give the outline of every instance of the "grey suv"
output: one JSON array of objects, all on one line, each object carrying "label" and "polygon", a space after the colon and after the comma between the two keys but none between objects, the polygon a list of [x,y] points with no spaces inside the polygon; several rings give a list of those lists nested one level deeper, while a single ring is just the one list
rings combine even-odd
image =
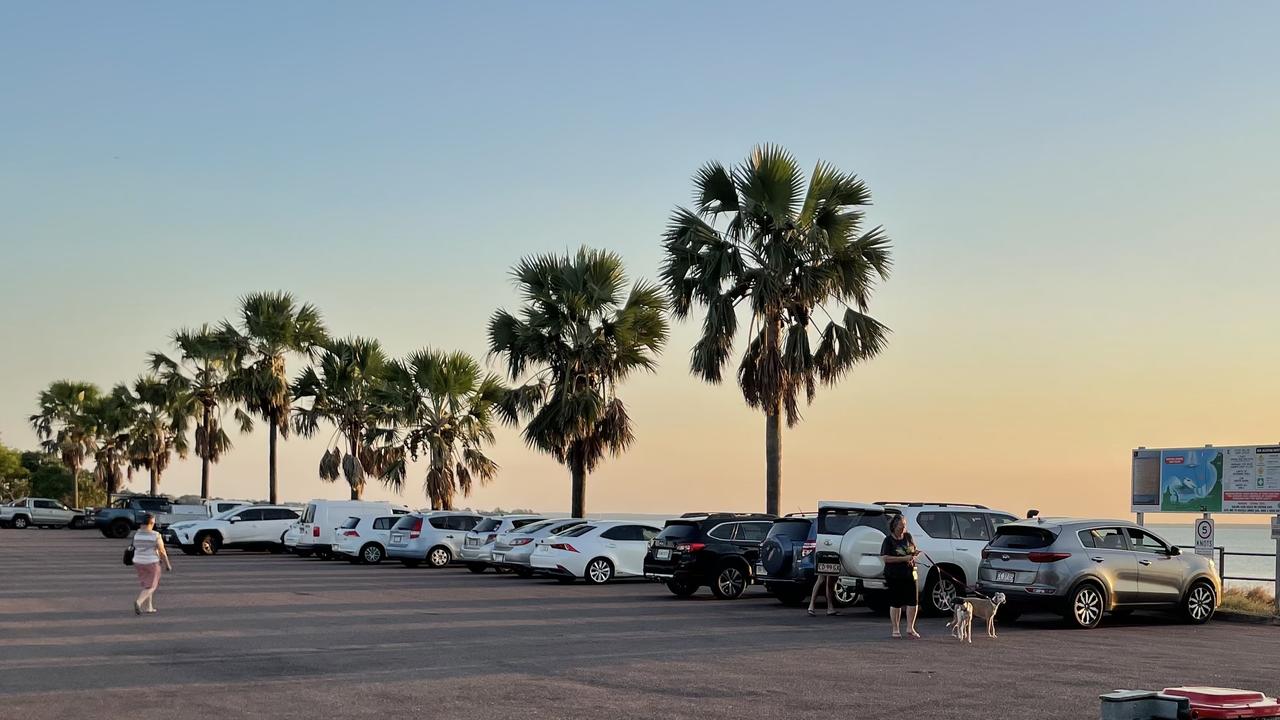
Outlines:
[{"label": "grey suv", "polygon": [[1044,518],[1004,524],[982,552],[977,589],[984,594],[1005,593],[1009,605],[1003,614],[1011,620],[1022,610],[1044,609],[1061,613],[1073,626],[1095,628],[1106,611],[1118,615],[1140,608],[1174,609],[1195,625],[1209,621],[1218,605],[1222,587],[1212,559],[1184,553],[1149,530],[1126,521]]}]

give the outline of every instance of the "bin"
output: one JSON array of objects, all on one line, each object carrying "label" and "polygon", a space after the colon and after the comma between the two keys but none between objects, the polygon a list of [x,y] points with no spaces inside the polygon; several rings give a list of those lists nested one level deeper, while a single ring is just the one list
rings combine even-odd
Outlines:
[{"label": "bin", "polygon": [[1173,687],[1162,690],[1162,695],[1185,698],[1190,702],[1191,718],[1207,720],[1253,718],[1280,718],[1280,702],[1259,692],[1227,688],[1203,687]]}]

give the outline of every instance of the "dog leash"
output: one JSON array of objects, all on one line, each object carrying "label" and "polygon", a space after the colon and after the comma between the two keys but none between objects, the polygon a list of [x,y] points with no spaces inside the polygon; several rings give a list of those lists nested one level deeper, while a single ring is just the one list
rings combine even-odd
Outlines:
[{"label": "dog leash", "polygon": [[971,586],[964,583],[957,578],[946,571],[924,551],[919,551],[929,563],[930,567],[959,587],[961,587],[966,593],[970,593],[987,600],[992,599],[982,592],[977,590],[975,586]]}]

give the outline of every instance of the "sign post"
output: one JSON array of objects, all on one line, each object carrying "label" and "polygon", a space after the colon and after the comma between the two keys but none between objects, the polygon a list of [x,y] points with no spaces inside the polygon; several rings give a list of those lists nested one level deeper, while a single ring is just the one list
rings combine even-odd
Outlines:
[{"label": "sign post", "polygon": [[1276,542],[1275,581],[1273,590],[1276,606],[1276,613],[1280,616],[1280,515],[1274,515],[1271,520],[1271,536]]},{"label": "sign post", "polygon": [[1195,554],[1213,558],[1214,554],[1214,537],[1215,525],[1214,520],[1208,517],[1204,517],[1196,521],[1195,526]]}]

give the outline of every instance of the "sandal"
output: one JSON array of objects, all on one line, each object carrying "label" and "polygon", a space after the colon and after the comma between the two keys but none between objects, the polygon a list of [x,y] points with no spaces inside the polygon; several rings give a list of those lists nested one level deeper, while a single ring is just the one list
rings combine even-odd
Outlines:
[{"label": "sandal", "polygon": [[921,637],[919,633],[913,629],[908,631],[909,636],[913,638],[917,638],[917,639]]},{"label": "sandal", "polygon": [[139,603],[135,601],[133,605],[134,610],[136,615],[141,615],[142,611],[141,607]]},{"label": "sandal", "polygon": [[808,611],[807,609],[807,614],[811,617],[816,617],[816,614],[814,610],[810,609]]},{"label": "sandal", "polygon": [[891,637],[895,639],[901,638],[901,634],[897,631],[893,631],[895,632],[892,632]]}]

